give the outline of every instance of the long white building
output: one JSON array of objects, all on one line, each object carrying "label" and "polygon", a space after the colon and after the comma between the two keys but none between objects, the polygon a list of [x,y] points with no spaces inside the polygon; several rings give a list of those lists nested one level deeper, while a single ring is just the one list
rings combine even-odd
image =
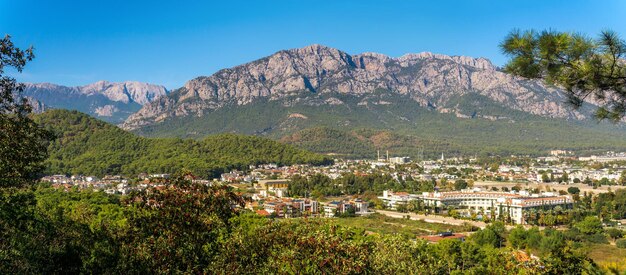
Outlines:
[{"label": "long white building", "polygon": [[422,200],[425,205],[444,208],[451,206],[455,208],[462,208],[477,211],[482,211],[486,215],[494,214],[498,217],[507,213],[516,224],[525,224],[524,217],[524,212],[534,209],[550,209],[559,206],[566,208],[570,207],[573,202],[570,196],[558,196],[552,193],[532,194],[523,191],[519,193],[495,192],[469,189],[461,191],[449,192],[424,192],[418,199]]}]

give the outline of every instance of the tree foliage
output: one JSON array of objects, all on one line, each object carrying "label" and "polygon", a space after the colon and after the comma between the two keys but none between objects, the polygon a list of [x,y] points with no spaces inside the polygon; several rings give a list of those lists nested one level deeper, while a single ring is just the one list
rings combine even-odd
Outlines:
[{"label": "tree foliage", "polygon": [[581,233],[591,235],[589,234],[593,234],[602,233],[603,229],[602,222],[598,217],[592,216],[588,216],[582,221],[577,223],[575,226]]},{"label": "tree foliage", "polygon": [[580,34],[563,32],[549,31],[537,32],[532,30],[523,32],[515,30],[508,35],[500,46],[504,53],[512,57],[505,67],[505,71],[528,78],[541,78],[552,84],[562,87],[567,91],[569,102],[576,107],[581,107],[586,100],[594,100],[600,104],[596,114],[597,118],[618,121],[626,114],[626,63],[624,59],[626,52],[626,44],[614,31],[603,31],[597,39],[592,39]]},{"label": "tree foliage", "polygon": [[31,108],[26,98],[21,97],[23,85],[17,83],[15,79],[4,75],[5,68],[13,68],[20,73],[27,62],[34,58],[32,47],[24,51],[16,47],[7,34],[0,42],[0,187],[21,186],[36,178],[42,169],[41,163],[47,156],[46,148],[48,140],[52,138],[49,132],[42,129],[30,118]]},{"label": "tree foliage", "polygon": [[184,172],[177,175],[169,184],[130,196],[125,202],[129,211],[127,231],[121,241],[121,249],[126,258],[121,265],[122,269],[136,270],[142,273],[172,273],[182,271],[188,273],[197,273],[202,272],[202,268],[209,264],[217,252],[216,242],[228,231],[230,219],[236,215],[235,206],[243,207],[243,199],[224,186],[211,186],[195,183],[185,179],[189,172]]},{"label": "tree foliage", "polygon": [[384,190],[404,191],[415,193],[433,191],[435,186],[434,181],[420,180],[415,180],[409,177],[406,179],[395,179],[389,174],[376,173],[365,175],[357,175],[350,173],[344,173],[341,177],[334,179],[322,174],[317,174],[307,177],[296,175],[291,178],[291,183],[288,190],[291,196],[303,197],[308,196],[337,196],[343,194],[363,194],[367,192],[371,192],[380,193]]}]

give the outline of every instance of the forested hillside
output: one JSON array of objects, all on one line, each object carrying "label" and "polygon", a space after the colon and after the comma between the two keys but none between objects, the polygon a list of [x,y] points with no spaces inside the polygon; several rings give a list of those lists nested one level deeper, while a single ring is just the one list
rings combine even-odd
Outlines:
[{"label": "forested hillside", "polygon": [[298,163],[323,164],[331,162],[329,158],[261,137],[245,136],[230,134],[212,135],[200,140],[173,138],[145,138],[134,135],[102,121],[95,119],[77,111],[51,110],[35,117],[36,122],[53,131],[58,138],[49,146],[49,157],[46,163],[46,173],[55,174],[80,174],[101,176],[111,174],[135,175],[142,172],[153,173],[170,173],[185,168],[202,177],[210,177],[232,168],[242,169],[252,164],[273,163],[286,165]]}]

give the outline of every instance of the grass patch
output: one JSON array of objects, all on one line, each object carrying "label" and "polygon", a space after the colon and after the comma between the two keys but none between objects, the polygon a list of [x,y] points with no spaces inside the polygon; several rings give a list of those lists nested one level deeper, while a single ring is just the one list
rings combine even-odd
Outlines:
[{"label": "grass patch", "polygon": [[598,265],[604,269],[615,271],[622,272],[626,271],[626,249],[618,248],[616,246],[608,244],[589,244],[588,247],[589,257],[595,261]]}]

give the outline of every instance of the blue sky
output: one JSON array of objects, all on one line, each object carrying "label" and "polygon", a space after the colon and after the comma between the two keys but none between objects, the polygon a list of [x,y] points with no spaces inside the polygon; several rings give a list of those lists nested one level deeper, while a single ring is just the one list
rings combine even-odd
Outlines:
[{"label": "blue sky", "polygon": [[626,1],[549,1],[545,0],[507,1],[339,1],[185,1],[59,1],[0,0],[0,35],[10,34],[17,45],[23,47],[34,45],[37,58],[27,65],[23,74],[15,74],[19,81],[36,82],[50,82],[65,85],[82,85],[99,80],[119,81],[132,80],[161,84],[171,89],[182,86],[186,81],[200,75],[209,75],[220,69],[230,67],[272,54],[278,50],[301,47],[316,43],[338,48],[351,54],[366,52],[377,52],[396,57],[406,53],[428,51],[452,55],[463,55],[488,58],[498,65],[504,64],[506,60],[497,46],[511,29],[552,29],[560,31],[575,31],[595,37],[603,29],[613,29],[626,38]]}]

